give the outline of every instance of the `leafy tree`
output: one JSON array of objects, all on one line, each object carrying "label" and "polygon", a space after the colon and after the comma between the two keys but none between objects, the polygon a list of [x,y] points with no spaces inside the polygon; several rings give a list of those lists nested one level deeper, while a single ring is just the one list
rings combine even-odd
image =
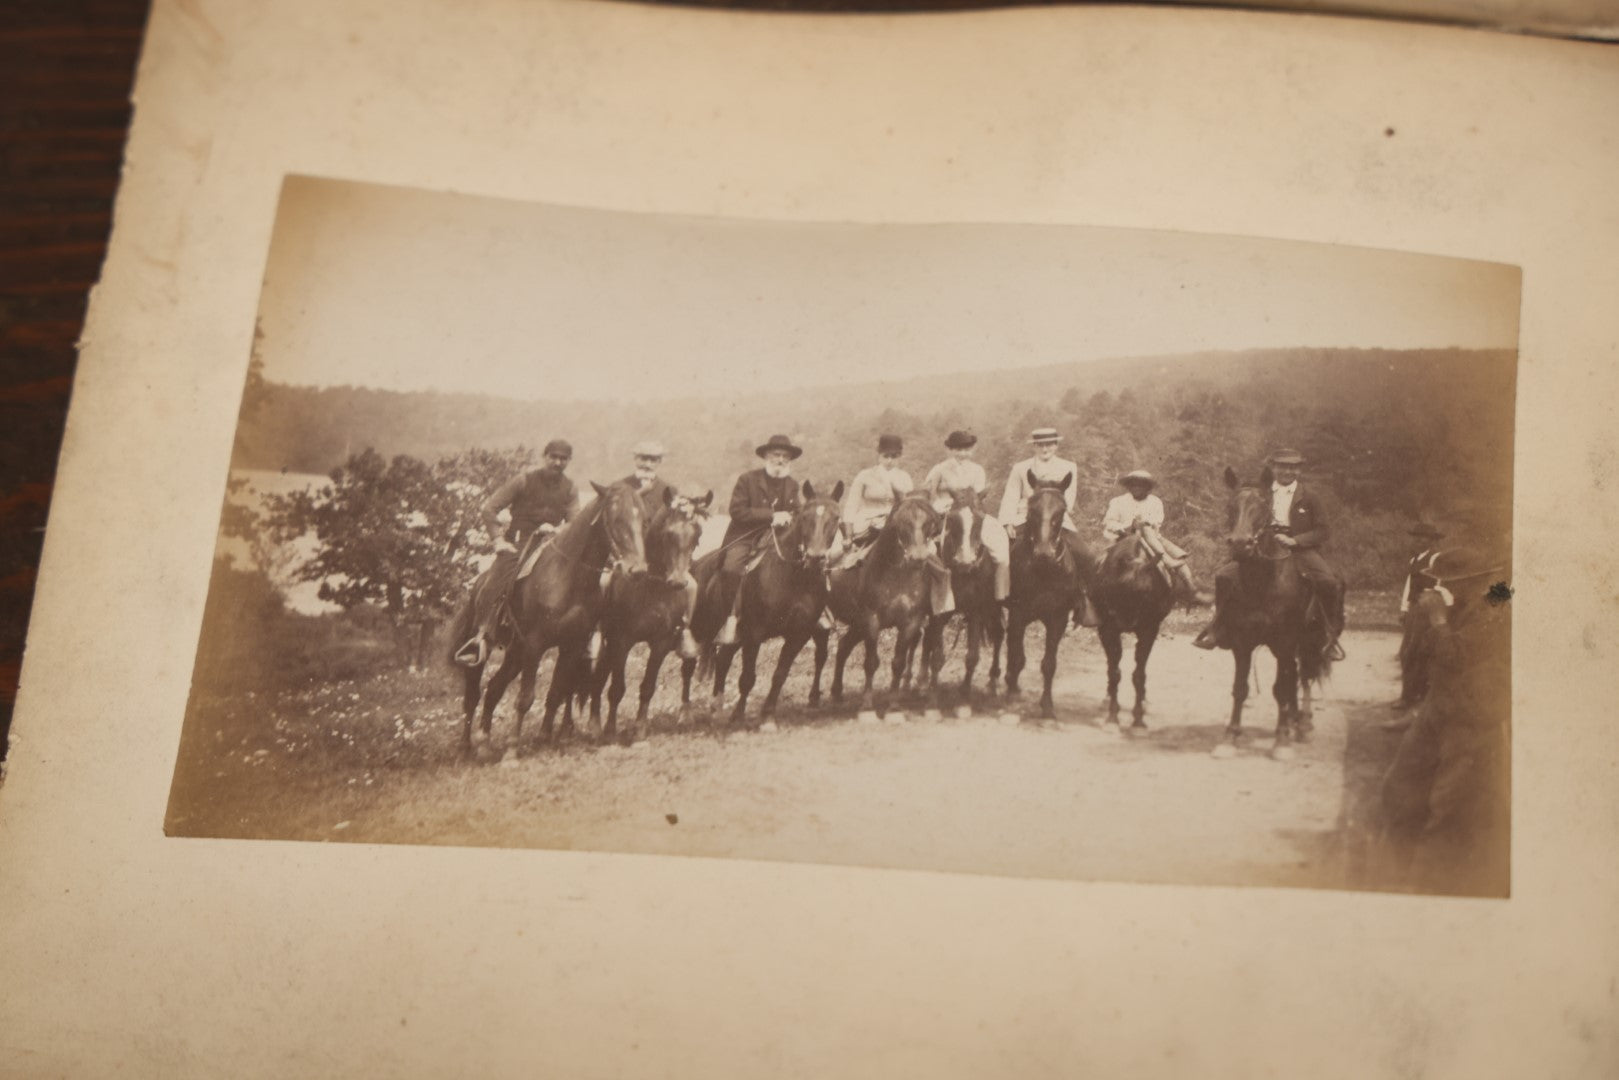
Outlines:
[{"label": "leafy tree", "polygon": [[480,557],[489,554],[494,540],[484,533],[477,510],[489,490],[533,462],[533,453],[521,447],[505,451],[473,450],[442,459],[434,466],[404,454],[387,460],[368,446],[330,474],[331,485],[267,498],[264,524],[273,541],[284,543],[310,535],[316,550],[291,573],[296,580],[319,582],[319,597],[347,609],[371,603],[385,611],[417,667],[423,662],[432,631],[464,597],[467,586],[480,570]]}]

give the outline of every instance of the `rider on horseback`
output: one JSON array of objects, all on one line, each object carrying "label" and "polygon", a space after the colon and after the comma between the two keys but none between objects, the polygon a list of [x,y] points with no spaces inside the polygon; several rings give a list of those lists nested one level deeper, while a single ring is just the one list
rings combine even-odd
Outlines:
[{"label": "rider on horseback", "polygon": [[[658,476],[658,470],[666,453],[663,444],[650,440],[644,440],[631,449],[634,463],[632,473],[619,482],[639,492],[647,524],[667,506],[679,508],[683,505],[689,508],[691,501],[690,494],[678,492]],[[678,655],[683,659],[695,658],[698,654],[698,647],[691,630],[698,592],[696,580],[688,573],[685,589],[686,596],[685,615],[681,627]]]},{"label": "rider on horseback", "polygon": [[[544,541],[579,510],[580,500],[576,486],[564,475],[574,453],[570,444],[564,439],[552,439],[544,448],[545,465],[512,478],[489,495],[479,508],[487,533],[496,537],[494,562],[487,572],[487,583],[480,599],[479,631],[457,650],[456,661],[472,667],[483,663],[506,611],[506,598],[520,571],[522,557]],[[498,516],[503,509],[509,513],[509,522],[503,532]]]},{"label": "rider on horseback", "polygon": [[[1290,550],[1299,572],[1310,585],[1325,617],[1326,641],[1322,654],[1333,660],[1341,660],[1344,654],[1338,640],[1344,630],[1344,581],[1327,563],[1319,549],[1330,538],[1330,530],[1320,501],[1298,481],[1304,458],[1297,450],[1278,449],[1267,458],[1271,480],[1271,526],[1277,543]],[[1231,590],[1235,587],[1238,570],[1235,560],[1227,562],[1216,574],[1215,617],[1193,642],[1198,648],[1209,649],[1226,646],[1222,618]]]},{"label": "rider on horseback", "polygon": [[[923,489],[930,497],[934,510],[942,514],[951,511],[959,498],[976,507],[987,486],[987,479],[983,466],[972,460],[977,437],[966,430],[955,430],[946,438],[945,445],[951,456],[933,467],[928,473],[923,483]],[[980,540],[995,566],[994,599],[999,603],[1007,598],[1010,586],[1009,545],[1006,528],[996,519],[985,514],[981,527]]]},{"label": "rider on horseback", "polygon": [[1165,518],[1164,502],[1151,491],[1157,482],[1147,470],[1135,470],[1121,477],[1119,482],[1127,492],[1110,500],[1103,519],[1104,540],[1110,545],[1135,528],[1142,544],[1158,563],[1172,574],[1185,600],[1196,599],[1197,589],[1188,565],[1185,551],[1163,537],[1160,531]]},{"label": "rider on horseback", "polygon": [[764,461],[763,467],[742,474],[736,481],[729,507],[730,520],[722,541],[722,555],[718,575],[729,614],[716,639],[719,644],[729,645],[736,642],[742,577],[770,541],[774,530],[789,527],[801,503],[801,492],[791,477],[791,465],[803,452],[787,435],[777,434],[756,448],[756,455]]},{"label": "rider on horseback", "polygon": [[898,435],[884,434],[879,437],[877,448],[878,463],[857,473],[845,496],[841,518],[843,532],[851,547],[841,563],[842,569],[856,566],[875,541],[893,508],[914,489],[912,478],[899,464],[905,447]]},{"label": "rider on horseback", "polygon": [[[1029,440],[1034,448],[1034,455],[1012,466],[1004,491],[998,518],[1013,541],[1027,520],[1029,498],[1034,489],[1031,482],[1053,486],[1066,484],[1063,491],[1067,509],[1063,517],[1062,536],[1080,573],[1088,578],[1093,561],[1080,536],[1074,516],[1080,479],[1077,464],[1055,455],[1062,437],[1053,427],[1033,430]],[[1093,627],[1099,622],[1087,590],[1075,615],[1078,625]]]}]

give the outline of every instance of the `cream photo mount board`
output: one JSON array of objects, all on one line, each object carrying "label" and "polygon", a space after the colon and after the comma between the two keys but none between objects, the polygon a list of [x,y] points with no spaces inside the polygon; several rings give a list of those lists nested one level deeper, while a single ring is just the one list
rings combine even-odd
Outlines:
[{"label": "cream photo mount board", "polygon": [[[1179,10],[1047,10],[924,17],[805,18],[689,12],[593,3],[158,3],[149,28],[111,254],[92,304],[40,580],[0,817],[0,943],[9,965],[0,1005],[7,1071],[22,1075],[442,1075],[448,1073],[730,1075],[1607,1075],[1615,1069],[1616,786],[1608,712],[1615,639],[1611,556],[1616,278],[1619,59],[1602,47],[1351,20]],[[1107,885],[638,856],[166,839],[161,830],[277,194],[288,173],[613,209],[781,220],[1086,224],[1337,243],[1506,264],[1523,271],[1515,449],[1514,858],[1511,900],[1477,901],[1305,891]]]}]

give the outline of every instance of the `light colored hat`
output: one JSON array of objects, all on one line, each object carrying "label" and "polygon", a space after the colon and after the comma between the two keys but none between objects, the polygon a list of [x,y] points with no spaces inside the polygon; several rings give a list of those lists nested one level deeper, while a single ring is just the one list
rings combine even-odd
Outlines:
[{"label": "light colored hat", "polygon": [[1122,486],[1128,486],[1135,481],[1151,486],[1155,486],[1156,482],[1151,473],[1142,469],[1138,469],[1121,476],[1118,482]]},{"label": "light colored hat", "polygon": [[660,443],[654,440],[643,440],[635,445],[632,449],[632,455],[636,457],[644,457],[663,458],[666,453],[665,447]]},{"label": "light colored hat", "polygon": [[1289,448],[1278,448],[1271,453],[1268,459],[1270,464],[1275,465],[1280,464],[1298,466],[1304,464],[1305,459],[1299,451]]},{"label": "light colored hat", "polygon": [[1030,434],[1029,441],[1033,444],[1059,443],[1062,435],[1054,428],[1044,427],[1036,429]]}]

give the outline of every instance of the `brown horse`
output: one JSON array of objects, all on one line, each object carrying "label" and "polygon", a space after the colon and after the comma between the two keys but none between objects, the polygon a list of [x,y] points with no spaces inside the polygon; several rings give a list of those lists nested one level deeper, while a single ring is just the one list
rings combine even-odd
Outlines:
[{"label": "brown horse", "polygon": [[978,508],[976,496],[959,493],[945,517],[939,555],[950,571],[955,610],[931,616],[927,624],[923,649],[930,707],[937,708],[938,676],[945,659],[944,634],[948,624],[959,615],[965,622],[967,642],[957,716],[970,716],[972,683],[985,637],[991,642],[992,660],[987,687],[992,694],[997,688],[1001,672],[1001,651],[1004,633],[1001,605],[994,596],[995,566],[981,540],[986,515]]},{"label": "brown horse", "polygon": [[[522,673],[513,746],[520,742],[523,722],[533,702],[538,668],[545,651],[557,647],[558,658],[547,696],[541,735],[549,740],[556,711],[589,672],[585,646],[595,627],[602,598],[601,578],[605,570],[644,575],[647,567],[644,543],[644,513],[639,495],[623,486],[608,488],[593,483],[597,498],[566,523],[543,549],[532,572],[514,585],[508,600],[511,622],[504,658],[485,688],[483,684],[484,665],[464,669],[462,751],[469,756],[472,751],[473,716],[481,696],[483,707],[480,728],[486,738],[491,732],[493,713],[510,682]],[[476,591],[457,623],[475,627]]]},{"label": "brown horse", "polygon": [[879,663],[878,644],[883,628],[898,628],[889,693],[884,697],[884,712],[907,674],[930,611],[931,576],[939,565],[934,546],[944,521],[924,496],[917,494],[902,499],[892,510],[870,550],[858,566],[832,572],[829,607],[835,616],[850,627],[839,640],[831,693],[835,702],[842,699],[844,665],[855,646],[864,642],[864,685],[859,712],[862,719],[875,719],[872,682]]},{"label": "brown horse", "polygon": [[625,743],[633,742],[635,733],[646,724],[648,709],[663,662],[676,645],[685,617],[685,586],[713,493],[691,504],[674,505],[674,488],[666,488],[665,507],[657,512],[645,531],[645,549],[650,572],[639,575],[616,570],[611,576],[602,602],[599,624],[602,636],[602,647],[590,689],[591,723],[600,722],[602,692],[611,678],[606,722],[601,732],[602,741],[612,741],[617,733],[617,713],[626,689],[626,667],[629,653],[637,643],[646,642],[649,648],[634,724],[624,732]]},{"label": "brown horse", "polygon": [[1132,730],[1145,730],[1146,668],[1162,622],[1172,609],[1174,600],[1173,588],[1141,536],[1139,523],[1117,539],[1103,557],[1092,596],[1099,616],[1097,631],[1107,659],[1107,725],[1115,730],[1119,723],[1118,689],[1122,676],[1123,634],[1132,632],[1135,637],[1135,665],[1132,678],[1135,693]]},{"label": "brown horse", "polygon": [[[1268,467],[1256,483],[1243,484],[1229,467],[1223,479],[1231,494],[1227,542],[1236,566],[1235,576],[1226,578],[1216,602],[1224,608],[1221,646],[1231,648],[1235,659],[1232,708],[1225,738],[1215,750],[1217,756],[1230,756],[1241,737],[1241,713],[1248,691],[1252,654],[1256,648],[1267,647],[1278,662],[1273,694],[1279,708],[1273,756],[1282,761],[1293,756],[1292,742],[1306,740],[1312,730],[1309,703],[1309,689],[1330,674],[1331,661],[1323,655],[1329,638],[1325,617],[1289,548],[1279,543],[1272,523],[1271,474]],[[1299,700],[1301,684],[1306,704],[1301,711]]]},{"label": "brown horse", "polygon": [[[713,642],[731,609],[731,599],[720,586],[723,549],[702,557],[695,568],[700,594],[692,633],[704,646],[705,662],[713,665],[715,703],[722,699],[731,660],[740,651],[743,661],[738,683],[739,697],[727,723],[735,727],[745,721],[747,700],[755,683],[757,656],[763,642],[779,636],[783,641],[770,689],[760,711],[760,724],[769,724],[791,666],[806,642],[816,639],[815,683],[810,696],[811,707],[818,703],[820,674],[825,658],[826,638],[817,625],[827,601],[826,561],[836,535],[844,485],[839,481],[829,495],[819,495],[808,480],[802,486],[803,502],[788,526],[767,530],[768,540],[758,564],[742,578],[737,643],[719,646]],[[689,708],[691,680],[698,662],[688,659],[682,665],[682,709]]]},{"label": "brown horse", "polygon": [[1089,557],[1080,554],[1062,533],[1067,509],[1065,493],[1073,477],[1067,476],[1057,483],[1039,481],[1030,471],[1028,478],[1031,487],[1025,524],[1011,546],[1011,590],[1008,603],[1006,687],[1008,700],[1020,695],[1019,679],[1026,662],[1024,638],[1028,626],[1035,621],[1044,624],[1043,692],[1040,703],[1042,718],[1056,719],[1052,690],[1059,644],[1075,611],[1083,604],[1092,567],[1081,564]]}]

